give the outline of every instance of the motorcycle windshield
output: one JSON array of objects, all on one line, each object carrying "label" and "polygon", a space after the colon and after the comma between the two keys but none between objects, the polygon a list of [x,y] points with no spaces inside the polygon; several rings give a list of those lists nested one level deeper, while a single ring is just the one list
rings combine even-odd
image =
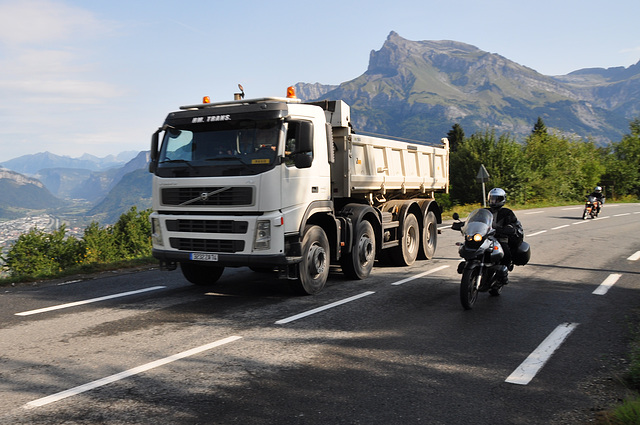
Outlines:
[{"label": "motorcycle windshield", "polygon": [[473,234],[478,233],[484,235],[491,229],[493,221],[493,216],[489,210],[482,208],[472,211],[468,217],[462,230],[466,234]]}]

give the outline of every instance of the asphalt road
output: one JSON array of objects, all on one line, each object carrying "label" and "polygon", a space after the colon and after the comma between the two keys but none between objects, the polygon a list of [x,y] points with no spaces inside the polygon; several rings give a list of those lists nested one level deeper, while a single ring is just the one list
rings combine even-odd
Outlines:
[{"label": "asphalt road", "polygon": [[581,207],[517,211],[532,249],[531,263],[515,269],[500,298],[481,294],[474,310],[464,311],[460,304],[457,246],[461,234],[444,227],[439,238],[436,258],[404,268],[376,266],[370,279],[348,282],[336,268],[323,292],[313,297],[295,296],[284,281],[243,268],[226,270],[219,284],[206,288],[190,285],[179,272],[145,271],[113,274],[94,279],[2,288],[0,299],[0,424],[327,424],[579,424],[593,417],[605,392],[617,386],[614,376],[624,364],[630,322],[640,305],[640,204],[605,205],[599,219],[581,221]]}]

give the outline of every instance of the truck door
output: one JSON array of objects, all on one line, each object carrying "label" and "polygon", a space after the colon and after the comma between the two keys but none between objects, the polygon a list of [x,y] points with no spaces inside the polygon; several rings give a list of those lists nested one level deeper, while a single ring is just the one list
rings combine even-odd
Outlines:
[{"label": "truck door", "polygon": [[289,228],[286,223],[286,231],[297,231],[300,224],[300,220],[308,205],[315,200],[325,200],[330,198],[329,187],[329,171],[327,161],[321,159],[326,157],[326,153],[319,151],[318,147],[313,147],[313,124],[309,121],[288,121],[285,142],[282,190],[282,206],[285,217],[291,213],[291,220],[284,220],[296,228]]}]

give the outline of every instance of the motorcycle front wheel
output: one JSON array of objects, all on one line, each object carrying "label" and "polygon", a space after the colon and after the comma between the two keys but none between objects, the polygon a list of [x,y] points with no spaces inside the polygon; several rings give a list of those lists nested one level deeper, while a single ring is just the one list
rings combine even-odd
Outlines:
[{"label": "motorcycle front wheel", "polygon": [[480,285],[480,280],[482,277],[480,267],[476,267],[464,270],[461,282],[460,291],[460,298],[462,306],[466,310],[472,309],[478,297],[478,289]]}]

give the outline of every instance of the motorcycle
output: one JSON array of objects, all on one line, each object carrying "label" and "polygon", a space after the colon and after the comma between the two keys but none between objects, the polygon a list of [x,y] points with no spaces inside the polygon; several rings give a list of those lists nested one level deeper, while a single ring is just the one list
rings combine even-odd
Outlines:
[{"label": "motorcycle", "polygon": [[501,263],[504,256],[504,251],[501,244],[496,235],[496,229],[492,228],[493,216],[489,210],[482,208],[473,210],[465,222],[459,221],[459,215],[455,212],[452,217],[457,221],[452,224],[452,229],[461,231],[464,237],[464,243],[458,243],[460,257],[464,259],[458,266],[458,273],[462,275],[460,290],[460,301],[465,310],[472,309],[478,297],[478,292],[488,292],[492,296],[500,296],[503,285],[514,265],[524,265],[530,260],[530,245],[523,240],[512,255],[511,261],[506,265]]},{"label": "motorcycle", "polygon": [[587,199],[583,213],[582,218],[584,220],[588,218],[596,218],[598,215],[598,211],[599,203],[598,199],[594,196],[587,196]]}]

